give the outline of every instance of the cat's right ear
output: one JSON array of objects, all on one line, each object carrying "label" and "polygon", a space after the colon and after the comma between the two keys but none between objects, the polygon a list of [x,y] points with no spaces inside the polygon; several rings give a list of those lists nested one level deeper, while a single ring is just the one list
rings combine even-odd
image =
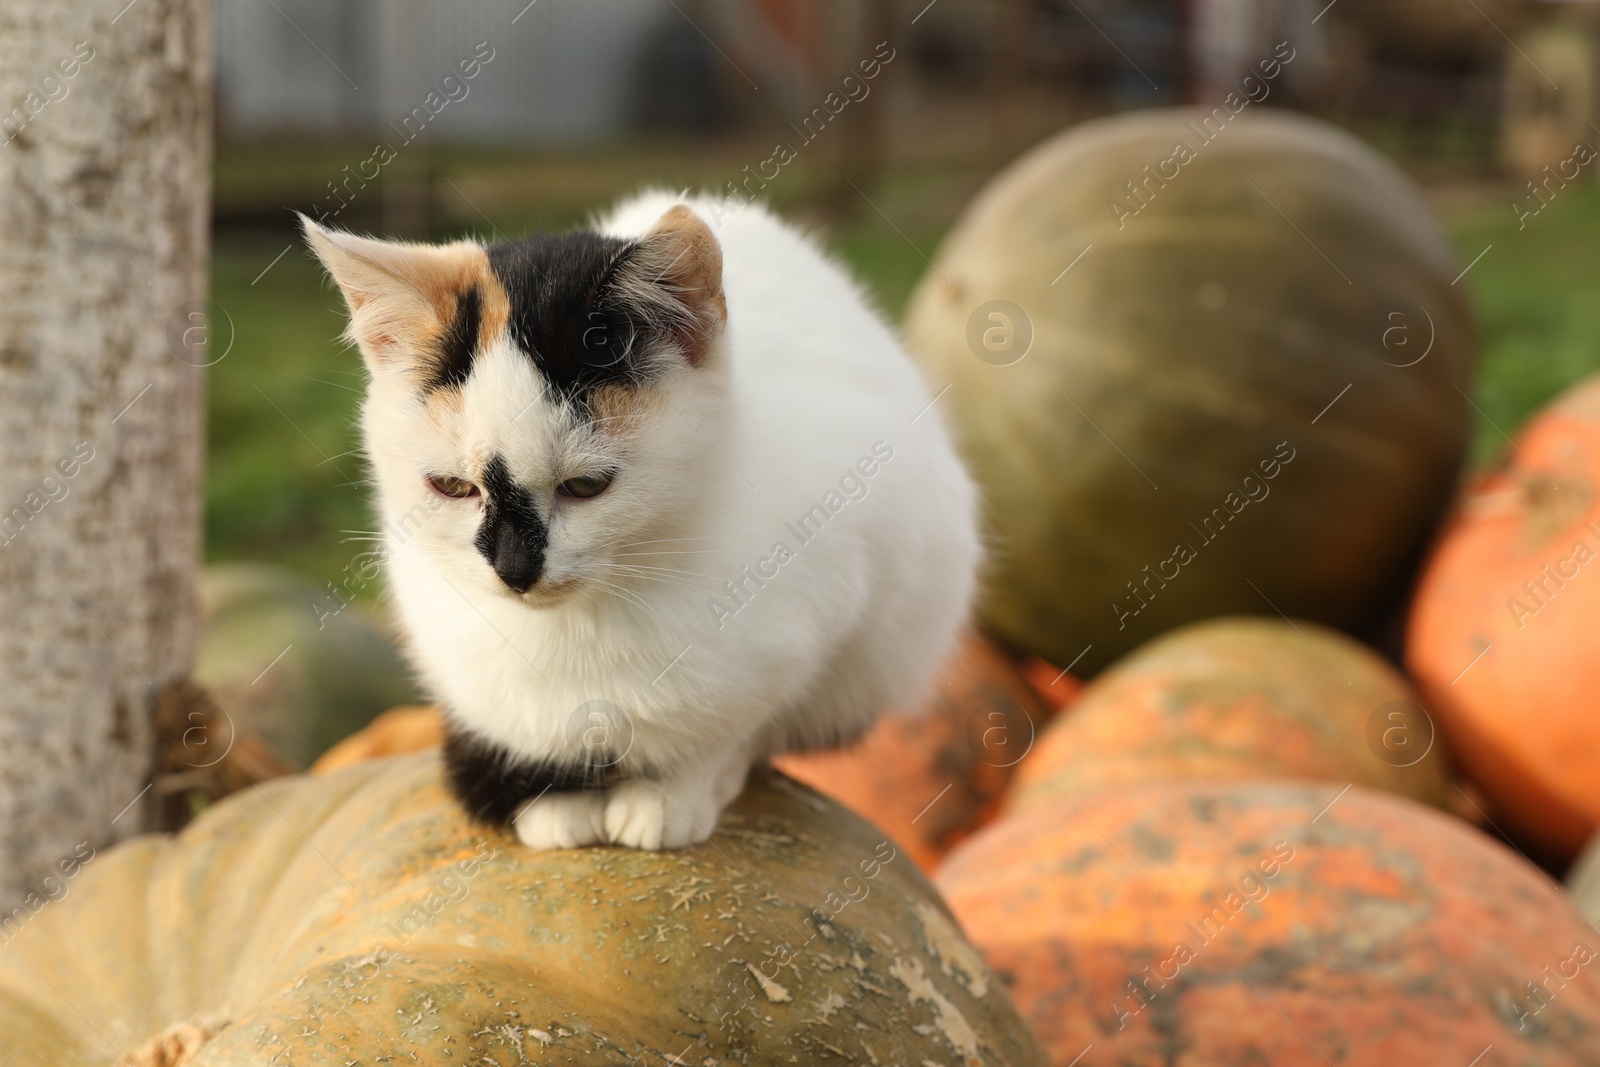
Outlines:
[{"label": "cat's right ear", "polygon": [[357,345],[371,368],[427,371],[439,354],[439,339],[452,327],[464,306],[478,307],[485,279],[491,275],[483,247],[469,241],[440,246],[372,239],[322,226],[302,214],[300,218],[307,242],[341,290],[351,315],[346,336]]}]

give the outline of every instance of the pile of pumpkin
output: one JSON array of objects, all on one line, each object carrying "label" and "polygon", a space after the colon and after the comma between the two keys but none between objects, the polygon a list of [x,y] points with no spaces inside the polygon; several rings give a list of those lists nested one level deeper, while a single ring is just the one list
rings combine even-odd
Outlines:
[{"label": "pile of pumpkin", "polygon": [[914,850],[1057,1064],[1600,1064],[1600,938],[1553,879],[1600,827],[1600,632],[1600,398],[1600,378],[1580,383],[1529,422],[1495,471],[1461,478],[1471,422],[1472,329],[1456,262],[1410,183],[1363,145],[1321,124],[1287,116],[1237,121],[1209,142],[1193,115],[1153,112],[1084,126],[1033,151],[977,197],[913,300],[907,331],[987,496],[994,556],[975,634],[925,710],[932,722],[892,716],[856,751],[783,760],[783,768],[864,812]]},{"label": "pile of pumpkin", "polygon": [[[1552,880],[1600,826],[1600,717],[1585,698],[1600,687],[1592,620],[1600,609],[1600,475],[1600,380],[1580,384],[1531,421],[1497,469],[1460,484],[1470,428],[1473,332],[1456,261],[1409,182],[1363,145],[1316,122],[1284,116],[1240,121],[1210,140],[1199,116],[1154,112],[1087,125],[1043,145],[995,180],[973,203],[914,298],[907,332],[985,493],[993,553],[977,624],[923,707],[888,716],[852,749],[778,760],[780,768],[868,817],[928,873],[1057,1065],[1541,1064],[1548,1067],[1600,1063],[1600,939]],[[400,713],[325,758],[325,766],[437,740],[432,712]]]},{"label": "pile of pumpkin", "polygon": [[975,626],[921,708],[890,713],[854,748],[780,760],[781,774],[759,771],[707,844],[679,852],[534,852],[469,825],[440,785],[434,709],[396,710],[326,754],[312,776],[268,782],[218,805],[176,838],[146,837],[106,853],[0,948],[0,1049],[17,1065],[421,1062],[950,1063],[1005,1065],[1582,1065],[1600,1062],[1600,940],[1552,878],[1600,827],[1600,666],[1584,622],[1599,616],[1600,380],[1574,387],[1520,433],[1500,468],[1460,485],[1470,427],[1473,332],[1454,257],[1406,179],[1359,142],[1304,118],[1153,112],[1086,125],[1045,144],[1004,172],[973,202],[914,299],[907,334],[985,495],[992,555]]}]

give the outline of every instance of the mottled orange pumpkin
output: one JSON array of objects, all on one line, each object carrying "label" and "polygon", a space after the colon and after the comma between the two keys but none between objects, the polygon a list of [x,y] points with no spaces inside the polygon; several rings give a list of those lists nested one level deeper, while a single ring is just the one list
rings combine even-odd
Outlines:
[{"label": "mottled orange pumpkin", "polygon": [[1600,378],[1590,378],[1534,419],[1518,438],[1503,467],[1473,486],[1465,495],[1425,569],[1414,599],[1406,643],[1407,665],[1438,712],[1463,768],[1498,807],[1497,823],[1542,855],[1558,862],[1570,859],[1600,826],[1600,474]]},{"label": "mottled orange pumpkin", "polygon": [[1600,1062],[1600,938],[1544,874],[1474,828],[1404,798],[1331,783],[1183,783],[1097,791],[1007,815],[952,852],[935,880],[962,924],[1043,1042],[1052,1063],[1128,1067],[1390,1067],[1394,1065],[1589,1067]]},{"label": "mottled orange pumpkin", "polygon": [[1345,636],[1312,623],[1260,618],[1229,618],[1188,625],[1142,647],[1088,685],[1071,709],[1051,724],[1020,768],[1007,805],[1017,807],[1110,786],[1181,780],[1320,779],[1390,790],[1436,805],[1445,805],[1449,792],[1447,765],[1431,721],[1403,677],[1379,656]]},{"label": "mottled orange pumpkin", "polygon": [[142,1065],[193,1054],[184,1067],[346,1067],[353,1064],[628,1064],[951,1063],[1032,1067],[1043,1062],[1028,1031],[922,874],[876,830],[832,802],[772,772],[759,772],[706,844],[658,853],[608,848],[542,852],[467,824],[442,783],[437,753],[362,763],[332,775],[281,778],[232,796],[209,810],[177,837],[143,837],[86,860],[66,895],[6,931],[0,954],[0,1062],[9,1067],[107,1067],[136,1052]]},{"label": "mottled orange pumpkin", "polygon": [[949,849],[993,817],[1017,767],[1054,709],[1040,698],[1009,655],[985,637],[968,632],[952,659],[942,666],[925,706],[911,712],[887,711],[866,736],[846,749],[781,757],[773,762],[784,772],[831,796],[881,827],[926,870],[932,870]]}]

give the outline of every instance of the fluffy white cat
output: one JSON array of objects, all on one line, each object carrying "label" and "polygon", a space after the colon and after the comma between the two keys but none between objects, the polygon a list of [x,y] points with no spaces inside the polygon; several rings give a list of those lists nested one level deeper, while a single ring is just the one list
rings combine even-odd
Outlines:
[{"label": "fluffy white cat", "polygon": [[308,240],[342,290],[371,380],[361,418],[385,533],[387,576],[414,665],[447,712],[446,760],[453,789],[476,819],[512,823],[523,842],[540,849],[607,843],[649,849],[681,847],[707,839],[753,763],[783,751],[838,745],[860,736],[887,705],[910,706],[937,677],[968,610],[979,554],[976,494],[913,363],[852,281],[809,240],[757,205],[650,193],[625,203],[593,229],[490,245],[468,241],[436,246],[369,240],[304,222]]}]

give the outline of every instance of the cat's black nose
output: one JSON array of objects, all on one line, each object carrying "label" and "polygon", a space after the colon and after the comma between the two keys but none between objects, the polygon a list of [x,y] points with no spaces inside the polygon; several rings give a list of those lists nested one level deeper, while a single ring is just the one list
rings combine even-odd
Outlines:
[{"label": "cat's black nose", "polygon": [[486,466],[484,478],[486,493],[484,518],[475,538],[476,546],[506,586],[518,593],[524,593],[536,583],[541,573],[548,532],[531,495],[512,479],[503,459],[495,455]]},{"label": "cat's black nose", "polygon": [[490,529],[480,530],[480,548],[484,548],[483,542],[488,541],[484,554],[501,580],[511,589],[518,593],[523,593],[536,583],[542,569],[543,557],[542,539],[533,536],[514,522],[502,518]]}]

